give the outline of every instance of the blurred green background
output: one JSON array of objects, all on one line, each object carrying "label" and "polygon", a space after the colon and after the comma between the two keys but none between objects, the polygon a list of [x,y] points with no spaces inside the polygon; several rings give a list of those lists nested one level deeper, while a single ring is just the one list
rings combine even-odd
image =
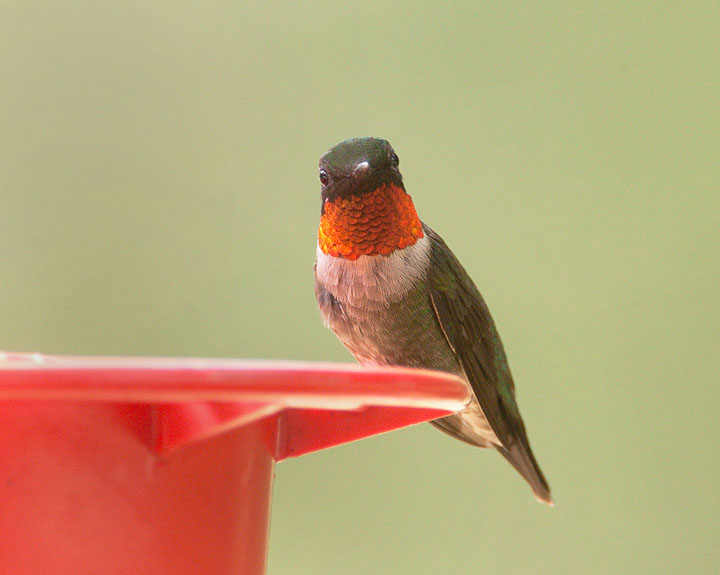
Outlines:
[{"label": "blurred green background", "polygon": [[716,572],[720,560],[718,431],[720,328],[720,5],[716,2],[405,3],[13,2],[0,2],[0,349],[66,354],[183,355],[353,361],[322,323],[314,302],[312,269],[319,212],[318,157],[346,137],[370,135],[388,138],[398,152],[407,187],[424,219],[443,235],[483,291],[504,338],[533,447],[554,490],[555,509],[536,504],[524,482],[498,454],[469,448],[424,425],[282,463],[277,469],[269,574],[340,573],[666,574]]}]

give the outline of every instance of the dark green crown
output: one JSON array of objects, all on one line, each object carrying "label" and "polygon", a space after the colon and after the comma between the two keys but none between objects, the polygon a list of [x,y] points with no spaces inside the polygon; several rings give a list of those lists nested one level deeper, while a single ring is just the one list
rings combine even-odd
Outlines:
[{"label": "dark green crown", "polygon": [[328,151],[320,160],[320,166],[334,173],[351,173],[358,164],[364,161],[368,162],[370,168],[374,170],[381,169],[391,162],[392,149],[389,143],[383,139],[365,137],[348,139],[338,144]]}]

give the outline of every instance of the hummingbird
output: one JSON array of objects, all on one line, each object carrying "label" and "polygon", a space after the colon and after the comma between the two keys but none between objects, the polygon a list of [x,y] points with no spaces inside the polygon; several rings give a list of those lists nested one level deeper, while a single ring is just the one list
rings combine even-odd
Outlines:
[{"label": "hummingbird", "polygon": [[320,158],[321,210],[315,266],[315,294],[324,322],[363,366],[398,366],[439,370],[460,376],[472,391],[472,399],[462,411],[430,422],[433,426],[470,445],[495,449],[522,475],[539,501],[552,505],[551,490],[532,452],[515,397],[515,387],[501,339],[485,302],[471,278],[441,237],[419,218],[399,170],[399,158],[387,140],[367,137],[344,140]]}]

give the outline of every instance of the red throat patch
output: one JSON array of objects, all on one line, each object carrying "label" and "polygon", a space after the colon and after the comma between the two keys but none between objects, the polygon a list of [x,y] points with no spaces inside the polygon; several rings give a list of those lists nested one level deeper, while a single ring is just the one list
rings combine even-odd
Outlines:
[{"label": "red throat patch", "polygon": [[339,198],[325,203],[318,234],[320,248],[326,254],[355,261],[360,255],[388,255],[397,250],[415,244],[418,239],[424,236],[422,225],[416,212],[411,198],[401,187],[393,185],[383,185],[371,193],[347,198]]}]

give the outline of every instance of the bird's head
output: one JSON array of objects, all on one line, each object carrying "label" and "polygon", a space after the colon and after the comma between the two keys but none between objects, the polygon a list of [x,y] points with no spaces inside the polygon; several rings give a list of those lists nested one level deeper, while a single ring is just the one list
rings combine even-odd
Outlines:
[{"label": "bird's head", "polygon": [[368,194],[383,186],[395,186],[404,190],[401,173],[398,168],[399,160],[391,145],[384,139],[367,137],[349,139],[339,143],[322,156],[319,163],[319,176],[322,187],[322,195],[323,203],[337,199]]},{"label": "bird's head", "polygon": [[366,137],[349,139],[339,143],[322,156],[319,164],[322,204],[319,234],[319,246],[325,254],[348,259],[356,259],[362,255],[387,255],[416,243],[423,235],[422,226],[410,197],[406,192],[398,166],[399,162],[398,156],[386,140]]}]

